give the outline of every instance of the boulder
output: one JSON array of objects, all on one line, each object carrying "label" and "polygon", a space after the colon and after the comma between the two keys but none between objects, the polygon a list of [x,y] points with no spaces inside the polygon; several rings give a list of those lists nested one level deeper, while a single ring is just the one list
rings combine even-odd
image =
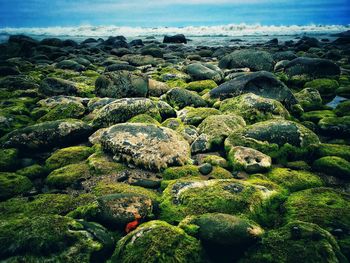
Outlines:
[{"label": "boulder", "polygon": [[116,160],[124,160],[130,163],[150,169],[158,170],[176,165],[182,165],[189,161],[190,155],[190,148],[188,143],[176,132],[168,128],[161,127],[151,124],[129,123],[127,124],[118,124],[110,127],[104,132],[101,138],[101,144],[105,150],[113,153]]},{"label": "boulder", "polygon": [[168,36],[164,36],[163,43],[182,43],[187,44],[187,40],[185,36],[182,34],[176,34],[178,35]]},{"label": "boulder", "polygon": [[78,91],[77,87],[75,83],[70,81],[58,78],[48,77],[50,78],[45,78],[41,83],[39,89],[39,91],[45,95],[49,96],[64,95],[76,95]]},{"label": "boulder", "polygon": [[98,96],[103,97],[119,98],[130,97],[146,97],[149,88],[148,79],[145,75],[140,75],[132,73],[128,71],[116,71],[103,74],[96,80],[95,85],[95,91]]},{"label": "boulder", "polygon": [[223,99],[234,97],[242,94],[249,93],[254,93],[254,94],[262,97],[276,100],[282,103],[288,108],[297,103],[297,101],[294,96],[290,89],[282,82],[276,78],[273,74],[265,71],[261,71],[240,76],[230,81],[224,83],[210,91],[210,97]]},{"label": "boulder", "polygon": [[181,88],[173,88],[163,95],[162,98],[163,99],[176,109],[181,109],[187,106],[198,107],[203,107],[207,106],[207,104],[205,100],[195,92],[189,91],[185,89]]},{"label": "boulder", "polygon": [[195,63],[188,65],[185,70],[191,77],[194,80],[212,80],[216,82],[220,82],[223,78],[223,73],[220,69],[220,68],[212,64],[206,63],[207,64],[198,63]]}]

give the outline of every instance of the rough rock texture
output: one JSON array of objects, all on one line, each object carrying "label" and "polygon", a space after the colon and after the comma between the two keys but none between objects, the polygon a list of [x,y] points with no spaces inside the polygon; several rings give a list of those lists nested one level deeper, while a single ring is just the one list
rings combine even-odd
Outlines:
[{"label": "rough rock texture", "polygon": [[210,98],[216,98],[225,99],[235,97],[245,93],[253,93],[256,95],[266,98],[274,99],[281,102],[283,104],[288,108],[292,105],[296,104],[297,102],[294,96],[287,86],[276,78],[273,74],[265,71],[262,71],[239,76],[232,80],[224,83],[210,91]]},{"label": "rough rock texture", "polygon": [[149,169],[154,169],[158,170],[173,165],[183,165],[189,160],[190,154],[189,145],[181,136],[171,129],[157,126],[137,123],[131,123],[129,124],[118,124],[111,127],[103,133],[101,140],[102,145],[105,150],[110,151],[114,154],[116,159],[121,159]]},{"label": "rough rock texture", "polygon": [[95,91],[98,96],[101,97],[122,98],[127,97],[146,97],[149,87],[148,80],[147,76],[143,75],[138,75],[134,73],[127,71],[116,71],[103,74],[96,80],[95,85]]}]

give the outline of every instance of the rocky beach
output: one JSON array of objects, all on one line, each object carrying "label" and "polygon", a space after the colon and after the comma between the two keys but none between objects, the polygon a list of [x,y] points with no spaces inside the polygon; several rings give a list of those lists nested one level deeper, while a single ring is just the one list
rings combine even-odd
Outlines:
[{"label": "rocky beach", "polygon": [[279,263],[283,262],[344,263],[350,259],[350,31],[332,32],[322,35],[308,35],[306,31],[296,35],[255,38],[225,36],[225,42],[206,42],[210,37],[193,39],[183,34],[126,38],[122,36],[78,38],[39,37],[9,33],[0,45],[0,262],[15,263],[25,262],[196,263]]}]

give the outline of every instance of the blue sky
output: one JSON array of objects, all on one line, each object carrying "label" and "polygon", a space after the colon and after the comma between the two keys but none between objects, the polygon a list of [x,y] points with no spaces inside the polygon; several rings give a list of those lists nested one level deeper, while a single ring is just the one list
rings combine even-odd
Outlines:
[{"label": "blue sky", "polygon": [[275,25],[341,24],[346,25],[350,24],[350,0],[302,0],[296,1],[276,0],[156,0],[29,0],[0,0],[0,27],[39,27],[60,26],[95,25],[141,26],[146,27],[167,26],[212,25],[218,25],[236,23]]}]

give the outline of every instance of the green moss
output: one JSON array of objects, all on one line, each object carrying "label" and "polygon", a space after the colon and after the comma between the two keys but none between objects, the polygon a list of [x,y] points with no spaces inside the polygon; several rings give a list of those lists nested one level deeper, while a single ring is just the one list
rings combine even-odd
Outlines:
[{"label": "green moss", "polygon": [[160,207],[161,211],[160,218],[168,222],[179,222],[188,215],[197,215],[205,213],[214,212],[233,214],[247,213],[251,215],[260,209],[259,207],[269,199],[273,198],[279,192],[275,189],[271,189],[264,186],[252,184],[247,182],[232,179],[228,180],[215,179],[207,181],[203,181],[196,179],[188,179],[186,180],[177,180],[169,182],[163,193],[162,200]]},{"label": "green moss", "polygon": [[337,105],[334,111],[338,116],[349,116],[350,114],[350,100],[347,100],[342,102]]},{"label": "green moss", "polygon": [[[31,218],[25,218],[9,220],[0,222],[0,257],[5,258],[10,257],[8,262],[18,262],[22,261],[27,262],[89,262],[94,259],[94,253],[102,252],[105,243],[113,242],[113,238],[109,236],[104,228],[96,224],[91,224],[76,221],[70,218],[56,215],[48,215],[46,216],[38,216]],[[90,231],[96,235],[89,234]]]},{"label": "green moss", "polygon": [[0,171],[9,171],[14,170],[18,161],[18,150],[16,149],[0,149]]},{"label": "green moss", "polygon": [[342,86],[344,87],[340,87],[336,90],[336,94],[339,96],[347,98],[350,98],[350,86]]},{"label": "green moss", "polygon": [[115,251],[110,262],[130,263],[134,262],[165,263],[185,263],[204,262],[203,252],[199,241],[188,235],[180,228],[173,226],[161,221],[150,221],[150,222],[143,224],[123,238],[118,241]]},{"label": "green moss", "polygon": [[307,88],[312,88],[317,89],[320,93],[322,97],[326,97],[325,98],[334,96],[336,91],[339,86],[339,84],[336,80],[328,79],[316,79],[305,83],[304,87]]},{"label": "green moss", "polygon": [[209,175],[208,174],[209,178],[220,179],[232,179],[233,177],[233,176],[230,171],[227,170],[221,167],[217,166],[215,168],[214,166],[212,171]]},{"label": "green moss", "polygon": [[45,215],[54,214],[65,215],[76,208],[93,202],[96,198],[91,194],[82,194],[76,197],[71,195],[65,194],[40,194],[33,197],[24,197],[12,198],[4,202],[0,203],[0,220],[6,220],[12,218],[33,217],[39,215]]},{"label": "green moss", "polygon": [[213,115],[220,115],[221,113],[219,110],[211,108],[199,107],[200,108],[186,107],[179,112],[178,111],[178,116],[183,122],[184,123],[189,125],[193,125],[197,126],[198,125],[206,118]]},{"label": "green moss", "polygon": [[32,184],[30,180],[27,177],[13,173],[9,173],[1,172],[0,175],[0,200],[7,199],[16,195],[21,194],[31,189],[32,188]]},{"label": "green moss", "polygon": [[335,239],[326,231],[314,224],[297,221],[294,221],[278,229],[267,232],[259,243],[247,252],[245,257],[244,257],[238,262],[243,263],[248,263],[252,262],[257,263],[278,263],[282,262],[289,263],[299,262],[314,263],[347,262],[344,256],[340,251],[339,247]]},{"label": "green moss", "polygon": [[214,155],[206,155],[201,162],[204,163],[209,163],[214,166],[219,166],[223,168],[227,168],[228,167],[228,163],[227,163],[226,159],[220,156]]},{"label": "green moss", "polygon": [[313,163],[313,169],[320,172],[337,177],[342,178],[349,179],[350,177],[350,162],[340,157],[334,156],[328,156],[320,158]]},{"label": "green moss", "polygon": [[307,171],[311,170],[311,168],[309,164],[304,161],[302,161],[298,160],[300,161],[295,161],[286,163],[285,166],[286,167],[293,170],[302,170]]},{"label": "green moss", "polygon": [[318,125],[320,129],[326,136],[330,136],[334,135],[338,137],[345,137],[350,135],[350,128],[349,130],[350,124],[350,116],[346,116],[342,117],[328,117],[324,118],[319,121]]},{"label": "green moss", "polygon": [[199,81],[194,81],[187,84],[186,89],[198,92],[200,92],[207,89],[211,90],[212,89],[217,87],[217,84],[212,80],[203,80]]},{"label": "green moss", "polygon": [[183,177],[196,176],[200,176],[201,174],[199,171],[199,170],[198,166],[192,165],[184,165],[186,166],[175,167],[171,167],[166,169],[162,174],[163,179],[167,180],[171,180],[178,179]]},{"label": "green moss", "polygon": [[143,123],[159,125],[161,124],[156,120],[150,116],[146,114],[142,114],[135,116],[128,120],[128,122],[133,123]]},{"label": "green moss", "polygon": [[319,176],[307,171],[297,171],[286,168],[275,168],[265,175],[267,178],[287,189],[291,192],[293,192],[311,188],[323,186],[323,183]]},{"label": "green moss", "polygon": [[34,179],[41,178],[45,177],[48,173],[49,172],[47,168],[43,166],[36,164],[29,166],[16,171],[16,173],[24,176],[29,178],[30,179]]},{"label": "green moss", "polygon": [[318,123],[322,118],[331,117],[335,117],[336,115],[333,111],[329,110],[320,110],[316,111],[310,111],[302,114],[301,119],[304,121],[311,121],[315,123]]},{"label": "green moss", "polygon": [[125,165],[124,164],[115,162],[110,156],[104,153],[100,145],[98,145],[94,148],[96,148],[96,152],[90,156],[87,160],[88,165],[91,173],[95,175],[115,175],[120,172],[126,169]]},{"label": "green moss", "polygon": [[321,143],[323,144],[319,144],[315,149],[314,154],[317,158],[328,156],[337,156],[347,160],[348,161],[350,161],[350,146],[348,145],[333,144],[329,144]]},{"label": "green moss", "polygon": [[290,118],[289,112],[285,108],[280,102],[275,100],[261,97],[256,95],[252,93],[248,93],[233,98],[227,99],[221,102],[220,109],[223,113],[231,113],[236,114],[242,116],[247,123],[251,124],[271,119],[279,118],[288,119]]},{"label": "green moss", "polygon": [[175,87],[184,88],[188,85],[187,84],[184,80],[178,79],[174,79],[170,80],[167,80],[165,83],[171,88],[177,88]]},{"label": "green moss", "polygon": [[78,118],[82,117],[85,111],[85,107],[80,104],[73,102],[69,102],[71,103],[65,103],[56,105],[56,106],[51,109],[49,109],[47,113],[41,117],[40,116],[39,121],[49,121],[62,119],[71,118]]},{"label": "green moss", "polygon": [[151,190],[138,186],[134,186],[123,183],[113,182],[113,180],[111,180],[105,179],[107,180],[102,180],[97,183],[97,184],[93,189],[93,193],[98,196],[102,196],[106,195],[115,194],[127,193],[132,194],[138,194],[143,195],[148,197],[154,201],[157,201],[159,198],[158,194],[155,191]]},{"label": "green moss", "polygon": [[77,163],[83,161],[91,155],[94,151],[92,148],[84,146],[73,146],[71,147],[63,148],[56,151],[46,160],[46,167],[51,170],[54,170],[67,165]]},{"label": "green moss", "polygon": [[50,187],[55,188],[64,188],[68,187],[82,179],[85,179],[91,176],[91,174],[89,170],[89,166],[85,163],[78,163],[74,164],[70,164],[61,168],[59,168],[50,173],[46,179],[46,182]]},{"label": "green moss", "polygon": [[180,119],[176,118],[168,118],[168,119],[164,121],[161,125],[164,127],[165,127],[169,128],[173,130],[180,131],[184,129],[184,125]]}]

